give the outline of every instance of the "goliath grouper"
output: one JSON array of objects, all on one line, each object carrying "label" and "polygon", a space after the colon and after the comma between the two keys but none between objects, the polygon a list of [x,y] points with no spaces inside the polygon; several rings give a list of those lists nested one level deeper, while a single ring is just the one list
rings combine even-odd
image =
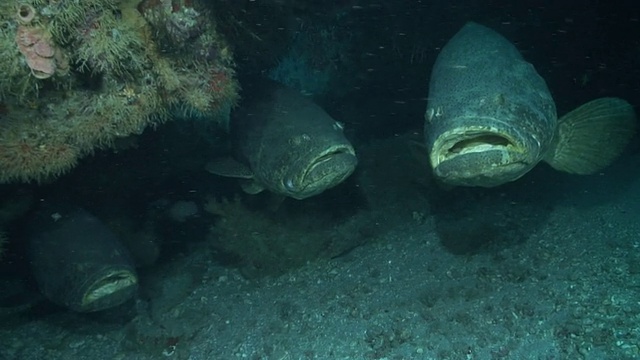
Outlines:
[{"label": "goliath grouper", "polygon": [[254,194],[266,189],[274,193],[297,199],[304,199],[318,194],[343,182],[355,169],[357,161],[353,147],[343,134],[342,126],[328,115],[323,109],[302,95],[275,82],[261,80],[257,83],[244,86],[244,99],[231,118],[230,133],[235,159],[225,159],[214,161],[207,165],[207,171],[222,176],[238,177],[248,180],[242,184],[245,191]]},{"label": "goliath grouper", "polygon": [[601,98],[587,103],[558,119],[554,101],[545,82],[509,41],[489,28],[471,22],[465,25],[444,47],[436,60],[431,77],[425,127],[426,144],[434,174],[445,183],[453,185],[493,187],[518,179],[543,160],[557,170],[578,174],[591,174],[608,165],[624,148],[634,133],[636,121],[633,109],[626,101],[616,98]]},{"label": "goliath grouper", "polygon": [[39,288],[43,295],[53,302],[77,312],[90,312],[102,310],[119,305],[130,299],[136,292],[138,281],[135,269],[126,250],[119,242],[115,234],[93,215],[80,208],[62,203],[44,202],[27,224],[28,254],[32,271]]}]

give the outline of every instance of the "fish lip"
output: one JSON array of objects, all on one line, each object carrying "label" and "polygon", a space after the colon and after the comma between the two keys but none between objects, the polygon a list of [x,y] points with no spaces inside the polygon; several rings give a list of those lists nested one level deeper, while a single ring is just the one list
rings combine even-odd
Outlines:
[{"label": "fish lip", "polygon": [[[300,187],[294,190],[288,188],[285,183],[285,188],[292,192],[292,196],[294,191],[297,199],[303,199],[309,197],[325,190],[328,187],[323,187],[320,189],[314,189],[310,192],[310,187],[312,187],[323,179],[328,176],[337,174],[333,172],[328,173],[324,178],[317,178],[312,181],[308,181],[314,171],[320,166],[340,155],[349,155],[356,159],[355,151],[351,145],[339,145],[327,149],[314,158],[313,162],[307,167],[302,175],[298,179],[298,183]],[[332,185],[339,183],[351,174],[354,170],[356,166],[352,166],[350,170],[342,172],[339,180]]]},{"label": "fish lip", "polygon": [[444,133],[435,141],[431,155],[431,162],[434,169],[443,162],[450,160],[458,156],[474,153],[496,150],[509,150],[517,152],[521,152],[524,147],[521,141],[518,141],[514,136],[500,131],[494,127],[476,126],[474,127],[457,128]]},{"label": "fish lip", "polygon": [[98,278],[89,279],[88,286],[77,306],[79,311],[88,312],[101,310],[118,305],[128,300],[134,293],[138,286],[138,279],[136,274],[131,269],[117,267],[110,269],[106,269],[102,272],[95,274],[101,276]]},{"label": "fish lip", "polygon": [[328,149],[322,153],[315,159],[310,167],[305,172],[305,177],[318,166],[332,159],[336,155],[340,155],[344,154],[351,155],[355,156],[355,153],[352,147],[347,145],[341,145]]},{"label": "fish lip", "polygon": [[477,126],[475,127],[461,127],[446,132],[436,139],[430,158],[434,174],[445,182],[454,185],[492,187],[518,179],[528,171],[535,163],[531,155],[537,150],[527,147],[526,139],[521,138],[517,132],[507,133],[491,126]]}]

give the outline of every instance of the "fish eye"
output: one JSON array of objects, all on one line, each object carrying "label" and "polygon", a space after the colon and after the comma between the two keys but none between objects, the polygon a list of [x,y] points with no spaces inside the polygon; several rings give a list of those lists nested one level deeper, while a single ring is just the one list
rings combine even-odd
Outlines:
[{"label": "fish eye", "polygon": [[427,114],[427,120],[430,121],[432,120],[435,114],[435,110],[433,108],[429,108],[427,111],[426,116]]},{"label": "fish eye", "polygon": [[290,179],[286,179],[284,183],[285,188],[289,191],[295,191],[295,187],[292,179],[288,178]]}]

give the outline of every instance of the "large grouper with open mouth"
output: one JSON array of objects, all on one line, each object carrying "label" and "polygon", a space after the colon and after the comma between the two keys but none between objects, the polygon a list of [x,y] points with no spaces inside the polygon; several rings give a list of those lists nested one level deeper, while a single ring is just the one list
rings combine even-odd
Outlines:
[{"label": "large grouper with open mouth", "polygon": [[261,79],[243,83],[243,100],[232,115],[229,128],[234,158],[222,158],[214,160],[207,165],[207,171],[218,175],[243,178],[242,187],[248,193],[253,194],[268,190],[276,194],[297,199],[304,199],[318,194],[341,183],[353,173],[357,165],[357,158],[353,147],[344,135],[342,125],[336,121],[322,108],[298,92],[273,81]]},{"label": "large grouper with open mouth", "polygon": [[631,105],[619,98],[600,98],[587,103],[558,119],[553,98],[545,82],[532,65],[524,60],[514,45],[498,33],[484,26],[470,21],[442,49],[432,70],[425,122],[425,138],[431,166],[435,175],[440,181],[451,185],[493,187],[518,179],[543,160],[559,171],[577,174],[591,174],[610,164],[623,150],[634,133],[636,125],[635,113]]}]

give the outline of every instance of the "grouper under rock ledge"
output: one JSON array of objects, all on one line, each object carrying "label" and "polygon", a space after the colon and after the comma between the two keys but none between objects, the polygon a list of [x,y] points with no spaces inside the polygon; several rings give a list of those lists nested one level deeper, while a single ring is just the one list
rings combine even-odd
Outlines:
[{"label": "grouper under rock ledge", "polygon": [[558,170],[576,174],[591,174],[610,164],[625,148],[636,128],[636,118],[632,106],[624,100],[616,98],[600,98],[587,103],[558,119],[553,98],[545,82],[530,63],[526,62],[513,44],[496,32],[484,26],[471,22],[465,25],[443,48],[437,59],[432,72],[424,127],[427,151],[433,172],[440,181],[452,185],[494,187],[520,178],[542,160]]},{"label": "grouper under rock ledge", "polygon": [[354,148],[344,135],[342,125],[336,121],[319,106],[298,92],[273,81],[262,79],[243,83],[243,100],[240,105],[232,114],[230,125],[230,134],[232,145],[233,157],[219,158],[209,163],[206,168],[209,172],[217,175],[241,178],[243,190],[252,194],[267,190],[276,194],[297,199],[304,199],[318,194],[341,183],[354,172],[357,164]]},{"label": "grouper under rock ledge", "polygon": [[52,302],[76,312],[94,312],[118,306],[134,297],[138,287],[138,276],[128,251],[119,241],[116,235],[96,217],[82,208],[60,201],[45,200],[40,203],[37,210],[28,218],[26,234],[27,238],[28,259],[35,279],[42,294]]}]

